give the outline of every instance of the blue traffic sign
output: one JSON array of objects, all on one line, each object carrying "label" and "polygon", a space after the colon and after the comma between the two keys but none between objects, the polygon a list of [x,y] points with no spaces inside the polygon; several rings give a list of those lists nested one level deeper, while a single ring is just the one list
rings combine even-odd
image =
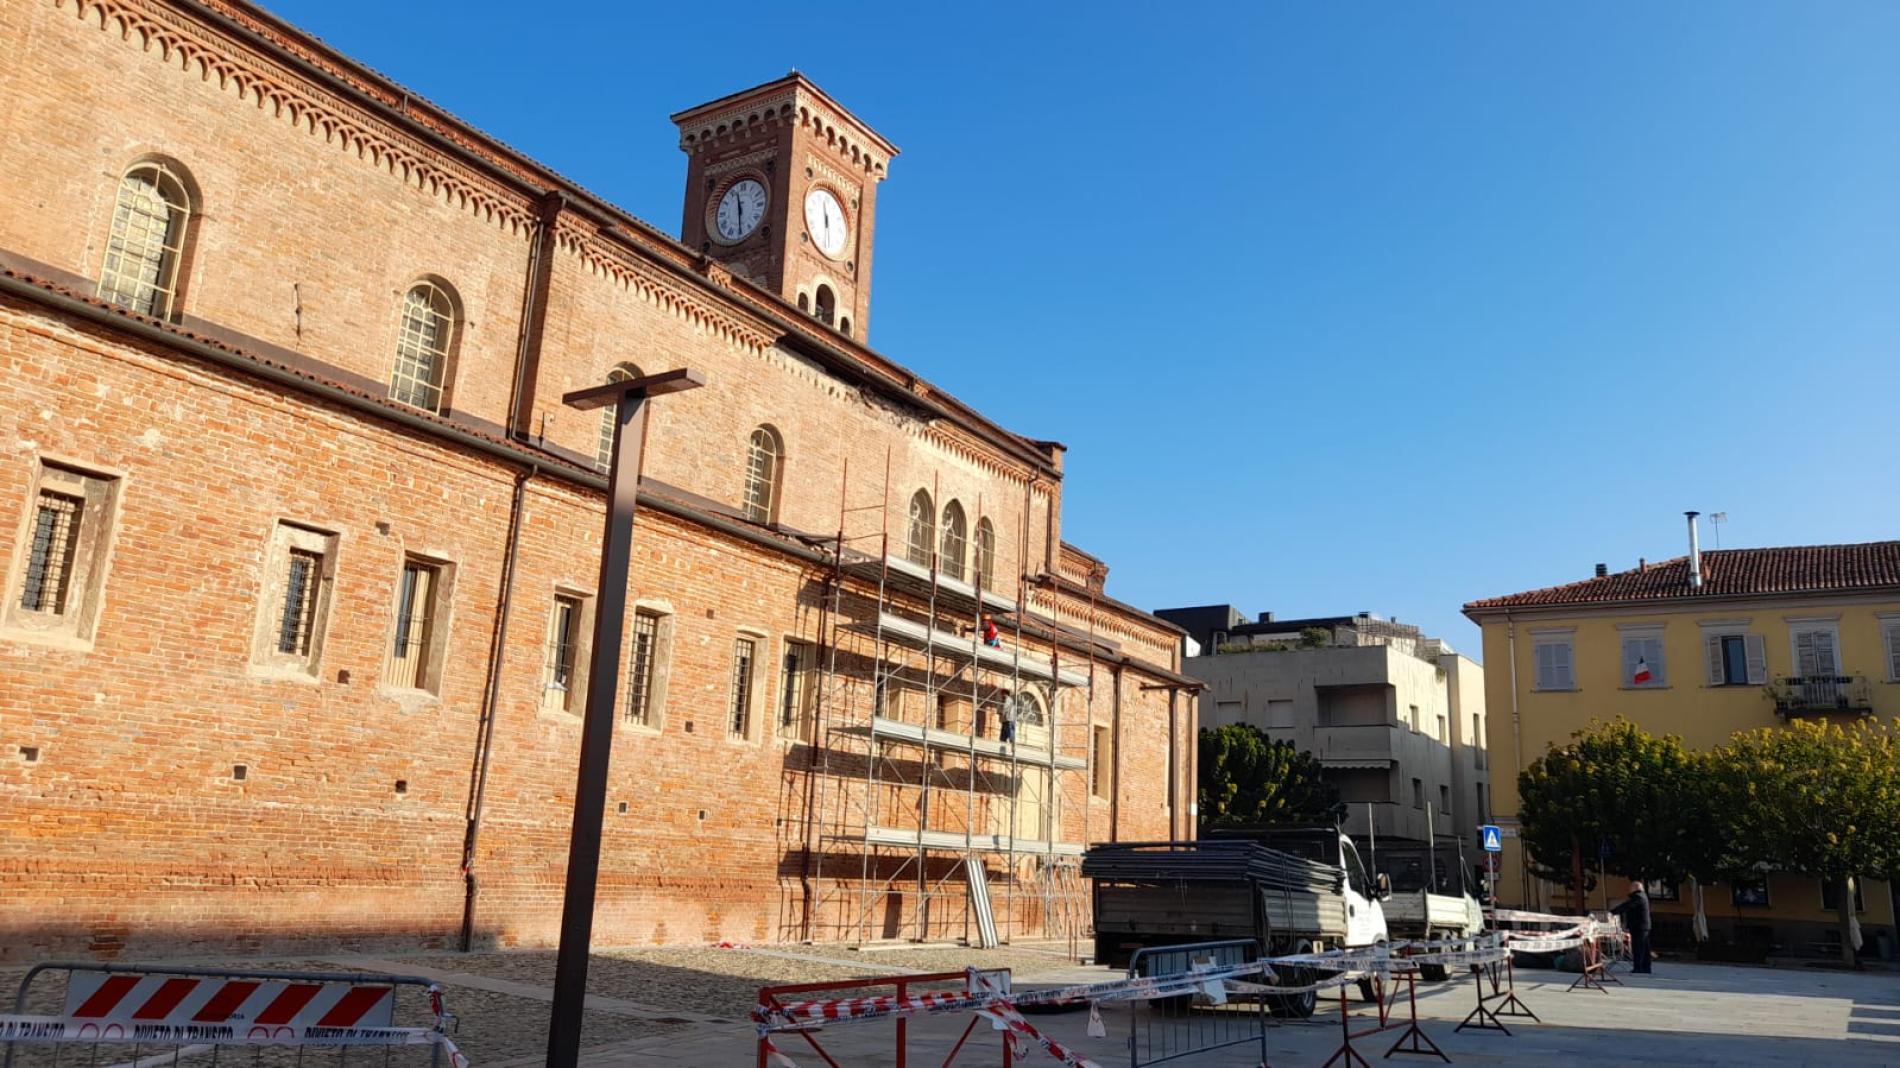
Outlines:
[{"label": "blue traffic sign", "polygon": [[1481,832],[1483,849],[1488,852],[1501,852],[1501,832],[1498,825],[1482,825]]}]

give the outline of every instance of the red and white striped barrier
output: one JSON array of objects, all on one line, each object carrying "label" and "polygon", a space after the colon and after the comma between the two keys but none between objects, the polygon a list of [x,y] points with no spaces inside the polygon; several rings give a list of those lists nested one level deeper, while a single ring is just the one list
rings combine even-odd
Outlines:
[{"label": "red and white striped barrier", "polygon": [[154,974],[113,974],[101,972],[74,972],[68,981],[64,1016],[103,1028],[116,1024],[236,1024],[251,1028],[389,1028],[393,1023],[394,989],[391,985],[281,981]]}]

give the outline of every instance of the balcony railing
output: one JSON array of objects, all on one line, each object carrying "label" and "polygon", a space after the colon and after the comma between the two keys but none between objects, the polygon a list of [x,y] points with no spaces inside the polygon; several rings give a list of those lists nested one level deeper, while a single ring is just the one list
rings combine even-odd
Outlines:
[{"label": "balcony railing", "polygon": [[1867,715],[1873,712],[1871,691],[1866,678],[1862,676],[1819,675],[1776,678],[1769,688],[1775,702],[1777,714],[1783,716],[1814,715],[1836,713]]}]

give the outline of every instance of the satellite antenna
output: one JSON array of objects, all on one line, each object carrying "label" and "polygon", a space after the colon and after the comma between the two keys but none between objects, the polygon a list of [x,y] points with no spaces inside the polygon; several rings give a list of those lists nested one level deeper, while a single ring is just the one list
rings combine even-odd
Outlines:
[{"label": "satellite antenna", "polygon": [[1709,518],[1714,536],[1715,544],[1715,548],[1720,549],[1720,526],[1728,520],[1726,512],[1717,512],[1711,514]]}]

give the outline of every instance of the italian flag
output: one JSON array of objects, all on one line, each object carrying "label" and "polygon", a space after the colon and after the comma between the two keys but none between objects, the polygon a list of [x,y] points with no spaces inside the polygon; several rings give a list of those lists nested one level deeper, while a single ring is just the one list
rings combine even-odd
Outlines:
[{"label": "italian flag", "polygon": [[1636,685],[1644,685],[1651,681],[1653,676],[1645,659],[1639,657],[1632,676],[1632,683]]}]

